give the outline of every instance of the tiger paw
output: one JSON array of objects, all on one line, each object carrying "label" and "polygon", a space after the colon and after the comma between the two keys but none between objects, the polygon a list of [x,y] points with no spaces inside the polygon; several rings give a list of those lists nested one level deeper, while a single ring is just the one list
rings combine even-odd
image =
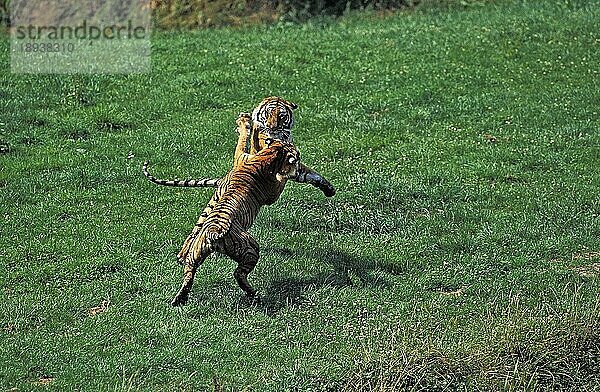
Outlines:
[{"label": "tiger paw", "polygon": [[187,303],[189,297],[189,293],[187,292],[182,292],[180,291],[171,302],[171,306],[175,307],[179,306],[184,305]]},{"label": "tiger paw", "polygon": [[236,124],[240,127],[245,127],[249,128],[250,126],[251,115],[248,113],[240,113],[236,121]]},{"label": "tiger paw", "polygon": [[246,135],[249,131],[251,127],[250,119],[251,119],[250,115],[247,113],[241,113],[236,121],[237,126],[236,131],[239,135],[241,133]]}]

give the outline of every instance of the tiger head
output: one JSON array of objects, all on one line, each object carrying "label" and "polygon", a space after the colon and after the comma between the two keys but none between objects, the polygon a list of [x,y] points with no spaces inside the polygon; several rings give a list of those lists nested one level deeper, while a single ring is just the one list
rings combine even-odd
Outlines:
[{"label": "tiger head", "polygon": [[293,144],[277,140],[272,142],[268,147],[260,151],[258,155],[265,157],[267,162],[269,162],[269,173],[276,176],[277,180],[280,181],[296,177],[300,160],[300,153],[296,147]]},{"label": "tiger head", "polygon": [[280,97],[266,97],[254,110],[252,114],[253,130],[252,128],[253,137],[252,141],[257,151],[259,151],[268,146],[272,141],[276,140],[291,143],[292,139],[291,129],[294,124],[293,110],[299,107],[295,104]]}]

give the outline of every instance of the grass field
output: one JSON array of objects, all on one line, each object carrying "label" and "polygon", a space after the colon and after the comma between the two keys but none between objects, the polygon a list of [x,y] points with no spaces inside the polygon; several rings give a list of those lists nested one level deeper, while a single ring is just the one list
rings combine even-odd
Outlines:
[{"label": "grass field", "polygon": [[[390,16],[352,15],[331,23],[157,34],[153,40],[152,74],[111,76],[10,75],[7,36],[0,39],[0,269],[0,390],[168,390],[320,390],[600,390],[600,32],[600,4],[596,1],[508,1],[442,11],[433,9]],[[168,304],[180,284],[181,271],[174,256],[212,192],[158,187],[144,180],[139,167],[148,158],[157,177],[222,176],[228,169],[235,143],[234,118],[274,93],[299,103],[295,138],[305,163],[329,178],[339,192],[329,200],[312,187],[290,183],[278,203],[263,210],[252,230],[262,247],[261,259],[250,280],[263,296],[260,303],[248,303],[232,277],[234,262],[222,256],[208,259],[199,273],[188,306],[173,309]]]}]

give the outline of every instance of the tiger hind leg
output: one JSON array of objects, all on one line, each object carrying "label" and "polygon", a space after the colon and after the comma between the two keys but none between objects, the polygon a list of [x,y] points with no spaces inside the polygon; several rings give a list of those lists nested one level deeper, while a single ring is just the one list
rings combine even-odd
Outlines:
[{"label": "tiger hind leg", "polygon": [[201,216],[199,220],[195,225],[192,231],[188,236],[184,242],[181,249],[177,255],[177,258],[180,264],[184,264],[185,260],[191,249],[192,245],[197,237],[205,220],[205,216]]},{"label": "tiger hind leg", "polygon": [[187,302],[193,283],[193,282],[197,269],[212,252],[212,250],[207,241],[202,237],[196,239],[192,245],[191,251],[187,253],[185,258],[183,282],[180,289],[170,304],[173,306],[178,306],[183,305]]},{"label": "tiger hind leg", "polygon": [[226,239],[225,244],[225,253],[235,261],[239,264],[238,265],[233,274],[239,287],[245,292],[248,297],[252,297],[256,296],[256,291],[249,283],[247,278],[257,264],[259,257],[259,246],[255,239],[246,232],[242,232],[235,236],[234,240],[229,235]]},{"label": "tiger hind leg", "polygon": [[217,190],[211,199],[208,204],[204,209],[198,219],[197,223],[195,224],[193,229],[184,242],[181,249],[177,255],[177,258],[180,264],[184,264],[185,260],[201,230],[208,216],[214,207],[218,202],[220,198],[219,195],[220,190]]}]

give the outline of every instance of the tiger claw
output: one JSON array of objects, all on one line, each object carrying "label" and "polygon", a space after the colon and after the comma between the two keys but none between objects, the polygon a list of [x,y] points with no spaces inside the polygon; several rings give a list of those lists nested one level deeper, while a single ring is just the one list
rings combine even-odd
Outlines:
[{"label": "tiger claw", "polygon": [[237,120],[236,121],[237,126],[238,124],[238,128],[236,128],[236,132],[238,133],[240,132],[240,128],[245,128],[247,132],[250,127],[250,115],[247,113],[240,113],[240,114]]}]

